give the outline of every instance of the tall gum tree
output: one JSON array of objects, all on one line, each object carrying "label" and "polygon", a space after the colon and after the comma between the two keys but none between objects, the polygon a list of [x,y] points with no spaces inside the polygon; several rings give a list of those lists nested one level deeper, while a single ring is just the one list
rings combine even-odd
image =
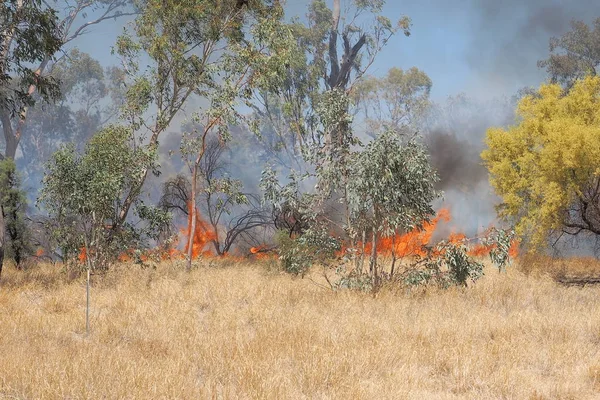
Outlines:
[{"label": "tall gum tree", "polygon": [[367,71],[390,38],[399,31],[409,36],[411,23],[409,17],[401,17],[395,24],[383,14],[384,1],[351,1],[344,11],[340,0],[333,0],[330,8],[325,0],[315,0],[310,3],[306,23],[296,19],[289,23],[296,41],[286,77],[277,91],[261,93],[261,106],[256,111],[262,118],[264,125],[275,132],[282,139],[276,144],[294,156],[300,153],[309,170],[314,170],[320,199],[319,208],[333,198],[338,198],[342,204],[340,215],[333,218],[344,220],[347,229],[351,224],[347,196],[347,186],[352,147],[360,144],[352,129],[352,93],[356,85]]}]

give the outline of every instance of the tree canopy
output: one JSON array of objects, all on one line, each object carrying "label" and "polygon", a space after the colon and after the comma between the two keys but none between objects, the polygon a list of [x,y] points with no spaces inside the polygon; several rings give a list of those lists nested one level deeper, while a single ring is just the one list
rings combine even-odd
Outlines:
[{"label": "tree canopy", "polygon": [[588,77],[577,82],[566,96],[558,84],[546,84],[541,86],[536,94],[524,97],[518,104],[519,123],[507,129],[492,128],[487,131],[487,148],[481,156],[489,170],[491,184],[503,200],[499,208],[500,215],[515,221],[517,233],[526,238],[532,248],[538,248],[546,244],[550,236],[561,233],[573,235],[584,233],[600,236],[600,127],[600,77]]},{"label": "tree canopy", "polygon": [[584,77],[589,74],[592,75],[597,75],[600,64],[600,18],[596,18],[591,27],[582,21],[571,21],[571,30],[567,32],[559,38],[551,38],[550,43],[550,58],[538,61],[538,65],[546,69],[550,78],[553,83],[559,83],[568,89],[573,86],[576,80]]}]

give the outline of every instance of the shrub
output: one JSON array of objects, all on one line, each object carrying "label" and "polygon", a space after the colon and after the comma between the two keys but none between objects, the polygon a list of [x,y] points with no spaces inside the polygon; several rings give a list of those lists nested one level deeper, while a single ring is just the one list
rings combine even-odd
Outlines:
[{"label": "shrub", "polygon": [[50,233],[55,240],[64,258],[68,260],[89,258],[94,266],[105,268],[123,252],[133,247],[138,248],[142,246],[144,238],[153,237],[156,230],[168,220],[168,215],[153,207],[147,206],[139,201],[139,192],[134,195],[138,217],[149,220],[145,226],[138,228],[127,222],[121,223],[120,214],[133,205],[125,203],[122,199],[132,198],[132,194],[144,179],[146,169],[154,167],[154,155],[147,152],[144,147],[134,145],[135,138],[130,130],[119,126],[111,126],[97,133],[87,145],[83,154],[77,154],[73,145],[64,146],[54,154],[48,164],[39,201],[44,205],[55,223],[49,224]]},{"label": "shrub", "polygon": [[20,179],[16,170],[15,164],[12,159],[5,159],[0,162],[0,201],[4,218],[4,226],[0,228],[5,230],[7,244],[4,248],[5,256],[13,260],[19,268],[27,256],[31,255],[32,251],[29,239],[29,232],[24,217],[26,206],[26,197],[24,192],[20,187]]}]

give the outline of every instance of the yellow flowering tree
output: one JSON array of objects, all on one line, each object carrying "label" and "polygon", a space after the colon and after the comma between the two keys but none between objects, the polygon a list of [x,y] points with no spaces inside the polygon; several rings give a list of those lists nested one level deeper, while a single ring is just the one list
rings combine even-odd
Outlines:
[{"label": "yellow flowering tree", "polygon": [[542,85],[538,92],[522,99],[517,108],[518,124],[507,129],[494,128],[488,129],[486,139],[487,149],[483,151],[482,158],[490,174],[490,182],[503,201],[498,208],[500,216],[515,221],[516,232],[529,243],[531,249],[537,249],[546,244],[552,235],[562,233],[572,235],[585,234],[600,235],[600,77],[588,77],[577,82],[567,95],[558,85]]}]

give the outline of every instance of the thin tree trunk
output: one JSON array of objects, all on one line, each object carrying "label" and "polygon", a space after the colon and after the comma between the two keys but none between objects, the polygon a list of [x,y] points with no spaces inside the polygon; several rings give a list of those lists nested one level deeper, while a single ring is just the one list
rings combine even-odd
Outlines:
[{"label": "thin tree trunk", "polygon": [[192,265],[193,248],[194,244],[195,234],[196,228],[197,210],[195,205],[196,203],[197,177],[197,173],[198,169],[195,162],[194,167],[192,174],[191,191],[189,209],[190,207],[190,216],[191,220],[189,224],[189,233],[187,247],[187,265],[186,267],[187,271],[191,271]]},{"label": "thin tree trunk", "polygon": [[365,254],[366,238],[366,231],[363,227],[362,234],[362,240],[360,254],[360,263],[358,272],[362,275],[364,268],[364,263],[365,257],[364,252]]},{"label": "thin tree trunk", "polygon": [[2,205],[0,205],[0,278],[1,276],[2,270],[4,257],[5,239],[5,230],[4,213]]},{"label": "thin tree trunk", "polygon": [[372,238],[372,245],[370,261],[370,270],[371,274],[374,279],[374,281],[377,281],[377,277],[378,273],[377,268],[377,234],[376,229],[373,229]]},{"label": "thin tree trunk", "polygon": [[218,122],[219,118],[214,118],[207,126],[204,130],[201,141],[201,148],[194,163],[192,174],[191,191],[192,192],[190,197],[191,207],[192,208],[190,213],[192,218],[190,234],[188,240],[188,256],[187,267],[188,271],[191,270],[191,258],[196,226],[197,212],[195,204],[196,204],[197,178],[199,167],[206,151],[206,141],[208,134],[214,125]]},{"label": "thin tree trunk", "polygon": [[395,271],[395,265],[397,260],[396,255],[395,248],[396,234],[394,231],[394,234],[392,238],[392,247],[391,251],[392,255],[392,261],[390,275],[390,279],[394,277],[393,276]]}]

